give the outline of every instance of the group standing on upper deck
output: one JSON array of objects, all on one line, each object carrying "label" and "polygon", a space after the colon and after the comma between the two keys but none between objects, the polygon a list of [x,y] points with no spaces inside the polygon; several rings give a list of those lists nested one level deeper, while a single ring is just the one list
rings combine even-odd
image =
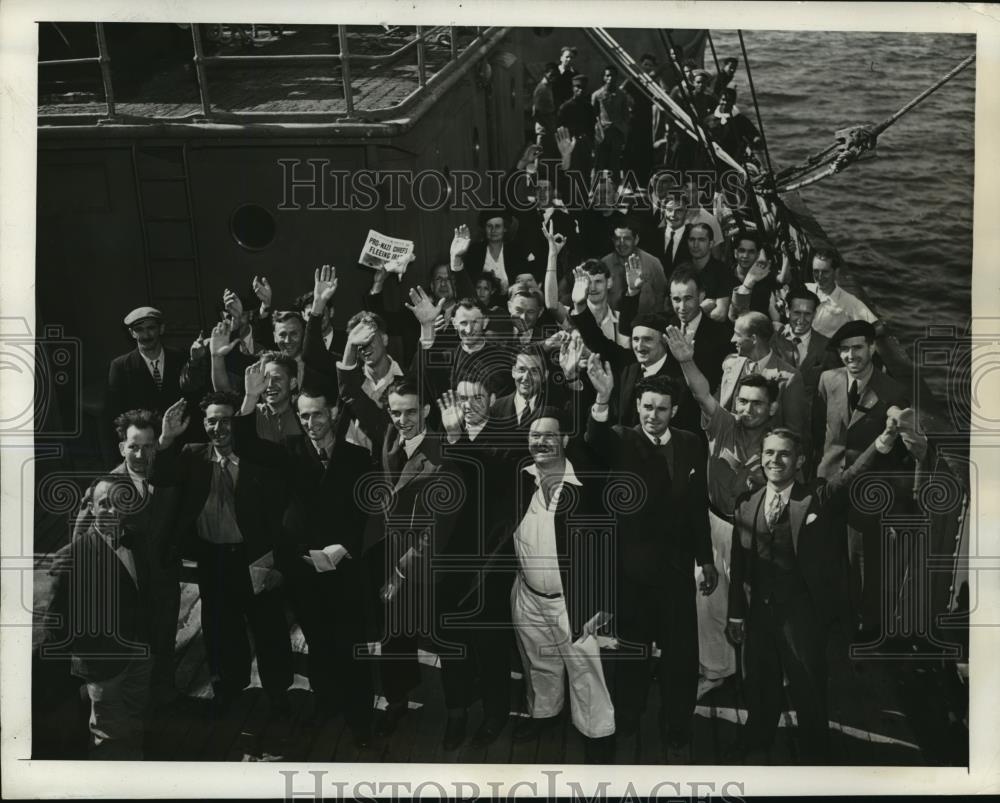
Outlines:
[{"label": "group standing on upper deck", "polygon": [[[338,269],[312,266],[312,288],[298,299],[276,300],[266,277],[247,277],[247,293],[227,291],[219,304],[220,322],[184,354],[163,345],[166,322],[158,308],[138,307],[123,318],[138,347],[111,362],[106,427],[117,434],[123,462],[92,483],[57,569],[65,629],[53,638],[88,685],[94,757],[140,758],[147,708],[175,697],[173,656],[182,556],[196,561],[204,640],[217,708],[223,711],[250,682],[253,655],[275,722],[287,719],[293,662],[286,607],[302,627],[318,717],[342,712],[359,746],[392,736],[421,681],[418,649],[437,654],[447,713],[443,744],[450,751],[466,742],[471,706],[483,701],[472,743],[486,746],[508,726],[516,654],[520,656],[528,714],[512,731],[515,741],[535,738],[567,707],[592,762],[613,763],[616,743],[637,732],[654,675],[660,689],[658,719],[668,761],[689,763],[696,700],[743,671],[749,717],[733,758],[748,761],[775,738],[786,677],[804,758],[827,761],[826,650],[831,627],[872,642],[885,628],[894,575],[883,566],[881,521],[850,499],[851,482],[873,472],[892,476],[908,500],[928,458],[907,390],[884,372],[875,348],[878,321],[862,302],[837,285],[841,259],[832,249],[808,252],[720,181],[707,193],[692,177],[706,165],[691,140],[610,65],[591,97],[567,47],[532,93],[536,141],[514,167],[535,196],[530,210],[480,209],[481,238],[459,225],[446,258],[427,263],[427,284],[409,282],[415,268],[402,261],[372,271],[370,290],[343,330],[333,328]],[[734,105],[736,59],[725,59],[714,78],[672,54],[662,70],[653,54],[640,57],[641,69],[696,113],[719,146],[741,163],[754,160],[760,137]],[[682,183],[661,195],[618,191],[634,176],[642,185],[662,166],[681,172]],[[590,205],[566,204],[574,179],[593,187]],[[96,636],[85,627],[95,604],[104,626]],[[277,742],[261,744],[261,753],[282,754]]]}]

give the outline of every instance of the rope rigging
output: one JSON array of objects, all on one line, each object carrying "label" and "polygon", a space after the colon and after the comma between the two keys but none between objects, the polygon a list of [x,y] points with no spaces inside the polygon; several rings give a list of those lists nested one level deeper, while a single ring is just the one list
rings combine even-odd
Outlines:
[{"label": "rope rigging", "polygon": [[924,100],[965,69],[976,59],[972,54],[934,83],[877,125],[859,125],[840,130],[835,135],[835,141],[824,149],[814,154],[798,165],[784,170],[777,176],[778,188],[783,193],[803,188],[842,171],[863,158],[874,155],[878,136]]}]

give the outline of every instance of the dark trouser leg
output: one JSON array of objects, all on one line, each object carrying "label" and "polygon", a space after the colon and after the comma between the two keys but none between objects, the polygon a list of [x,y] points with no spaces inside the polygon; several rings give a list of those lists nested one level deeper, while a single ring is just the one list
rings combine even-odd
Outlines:
[{"label": "dark trouser leg", "polygon": [[664,579],[665,590],[658,592],[659,631],[664,636],[658,640],[661,650],[659,674],[661,697],[663,702],[669,741],[683,743],[691,739],[692,719],[697,699],[697,685],[699,672],[696,591],[693,568],[685,573],[671,569]]},{"label": "dark trouser leg", "polygon": [[[468,631],[449,630],[447,639],[441,639],[447,642],[447,650],[451,655],[442,654],[440,658],[441,670],[441,678],[446,707],[450,710],[467,708],[475,699],[475,683],[476,669],[475,650],[472,643],[472,633]],[[461,655],[455,654],[458,650],[462,651]]]},{"label": "dark trouser leg", "polygon": [[747,730],[747,741],[756,746],[768,746],[773,742],[782,708],[783,680],[771,605],[754,599],[746,626],[746,677],[744,686],[748,711]]},{"label": "dark trouser leg", "polygon": [[655,612],[649,607],[653,594],[646,588],[635,583],[626,582],[622,584],[617,630],[619,649],[612,662],[613,685],[616,720],[620,723],[637,720],[645,709],[651,674],[650,647],[654,637]]},{"label": "dark trouser leg", "polygon": [[154,567],[150,577],[151,595],[151,644],[154,660],[152,675],[152,686],[164,692],[174,692],[174,658],[180,602],[179,566],[172,565],[167,567]]},{"label": "dark trouser leg", "polygon": [[825,657],[827,629],[815,613],[809,597],[799,597],[773,610],[780,662],[790,683],[789,693],[797,716],[803,763],[823,763],[828,760],[829,742],[829,720],[827,700],[827,674]]},{"label": "dark trouser leg", "polygon": [[288,623],[284,611],[282,591],[276,590],[264,591],[247,599],[247,617],[254,639],[261,683],[266,693],[273,698],[278,698],[286,692],[293,680],[291,648]]},{"label": "dark trouser leg", "polygon": [[200,545],[197,573],[201,598],[201,623],[206,652],[211,672],[231,691],[238,692],[248,684],[250,677],[250,650],[244,618],[246,596],[250,593],[249,574],[243,549],[205,543]]}]

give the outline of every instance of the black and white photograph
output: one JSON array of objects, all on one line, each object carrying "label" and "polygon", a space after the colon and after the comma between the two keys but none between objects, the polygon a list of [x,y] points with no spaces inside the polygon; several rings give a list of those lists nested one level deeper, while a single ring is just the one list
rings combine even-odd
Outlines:
[{"label": "black and white photograph", "polygon": [[[0,331],[5,677],[17,663],[18,696],[5,678],[4,762],[53,783],[81,772],[61,796],[133,795],[285,797],[647,795],[736,798],[784,782],[801,791],[996,791],[996,557],[996,312],[997,95],[1000,23],[967,8],[885,4],[571,3],[355,7],[170,4],[138,10],[14,4],[0,54],[37,83],[4,80],[7,109]],[[21,776],[4,796],[39,795]]]}]

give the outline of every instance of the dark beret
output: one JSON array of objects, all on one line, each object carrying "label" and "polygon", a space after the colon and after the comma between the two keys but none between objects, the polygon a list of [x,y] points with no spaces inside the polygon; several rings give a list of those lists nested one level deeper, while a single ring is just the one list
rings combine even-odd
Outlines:
[{"label": "dark beret", "polygon": [[876,331],[874,325],[867,321],[861,320],[854,320],[842,325],[832,337],[831,342],[834,346],[838,346],[843,340],[858,337],[863,337],[870,342],[876,340]]},{"label": "dark beret", "polygon": [[664,316],[658,313],[641,313],[634,318],[632,324],[633,329],[639,326],[656,330],[665,333],[669,323],[668,319]]}]

